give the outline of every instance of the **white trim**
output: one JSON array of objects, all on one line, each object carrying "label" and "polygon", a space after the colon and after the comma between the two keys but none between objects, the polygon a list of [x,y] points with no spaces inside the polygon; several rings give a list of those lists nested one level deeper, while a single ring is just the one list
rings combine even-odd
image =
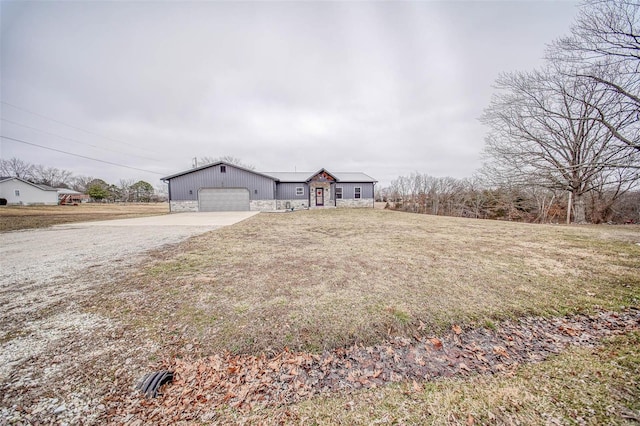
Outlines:
[{"label": "white trim", "polygon": [[304,187],[296,187],[295,190],[295,195],[298,196],[303,196],[305,195],[304,191]]},{"label": "white trim", "polygon": [[362,187],[354,187],[354,199],[362,199]]},{"label": "white trim", "polygon": [[335,189],[335,196],[336,200],[341,199],[343,199],[343,187],[339,186],[336,186]]}]

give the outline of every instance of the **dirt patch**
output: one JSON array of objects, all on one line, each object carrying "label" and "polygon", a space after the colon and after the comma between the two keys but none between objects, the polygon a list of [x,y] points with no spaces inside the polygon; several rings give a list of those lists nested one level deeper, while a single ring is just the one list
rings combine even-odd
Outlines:
[{"label": "dirt patch", "polygon": [[47,227],[58,224],[139,217],[169,213],[168,203],[134,203],[102,204],[86,203],[75,206],[6,206],[0,207],[0,232]]}]

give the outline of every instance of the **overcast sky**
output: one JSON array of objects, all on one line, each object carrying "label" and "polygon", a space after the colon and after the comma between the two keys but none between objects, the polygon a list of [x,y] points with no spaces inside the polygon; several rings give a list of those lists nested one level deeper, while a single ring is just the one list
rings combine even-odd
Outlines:
[{"label": "overcast sky", "polygon": [[492,95],[492,85],[500,72],[531,69],[541,64],[546,44],[568,32],[578,9],[574,2],[102,2],[1,2],[1,128],[2,136],[149,171],[145,172],[106,164],[2,138],[1,158],[17,157],[27,162],[67,169],[78,175],[98,177],[115,184],[122,178],[144,179],[156,186],[162,176],[190,168],[194,157],[231,155],[255,166],[258,171],[363,171],[386,185],[394,178],[415,171],[436,176],[469,177],[479,166],[486,129],[477,121]]}]

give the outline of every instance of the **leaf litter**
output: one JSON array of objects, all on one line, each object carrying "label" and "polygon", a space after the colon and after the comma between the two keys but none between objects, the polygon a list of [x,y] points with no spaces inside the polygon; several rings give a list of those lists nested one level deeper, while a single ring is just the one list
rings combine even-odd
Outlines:
[{"label": "leaf litter", "polygon": [[156,399],[146,399],[138,392],[110,395],[105,402],[107,419],[117,422],[150,422],[167,425],[178,421],[205,420],[218,408],[226,406],[242,411],[290,404],[329,392],[348,392],[379,387],[394,382],[410,382],[416,392],[422,391],[423,382],[443,377],[466,376],[478,374],[513,374],[520,364],[542,361],[571,345],[594,347],[604,338],[640,329],[640,309],[630,308],[623,312],[602,311],[591,315],[578,315],[559,318],[533,317],[504,322],[494,329],[479,328],[464,330],[456,324],[448,334],[441,336],[398,337],[374,346],[355,345],[318,354],[285,350],[273,357],[248,355],[218,354],[198,359],[187,357],[165,361],[161,367],[175,371],[175,380],[161,389],[161,395]]}]

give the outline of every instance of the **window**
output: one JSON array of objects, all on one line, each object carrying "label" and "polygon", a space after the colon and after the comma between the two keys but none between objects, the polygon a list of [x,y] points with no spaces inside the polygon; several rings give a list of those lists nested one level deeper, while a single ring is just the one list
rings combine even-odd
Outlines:
[{"label": "window", "polygon": [[342,199],[343,197],[343,188],[341,187],[336,187],[335,189],[335,193],[336,199]]},{"label": "window", "polygon": [[220,168],[220,172],[222,173],[226,173],[226,167],[225,165],[221,165]]},{"label": "window", "polygon": [[304,195],[304,187],[296,187],[296,196],[300,196]]},{"label": "window", "polygon": [[356,199],[360,199],[361,197],[361,187],[355,187],[354,190],[354,198]]},{"label": "window", "polygon": [[193,191],[191,190],[189,190],[189,195],[192,195],[193,193]]},{"label": "window", "polygon": [[14,192],[15,196],[18,197],[20,196],[20,191],[19,189],[15,189]]}]

